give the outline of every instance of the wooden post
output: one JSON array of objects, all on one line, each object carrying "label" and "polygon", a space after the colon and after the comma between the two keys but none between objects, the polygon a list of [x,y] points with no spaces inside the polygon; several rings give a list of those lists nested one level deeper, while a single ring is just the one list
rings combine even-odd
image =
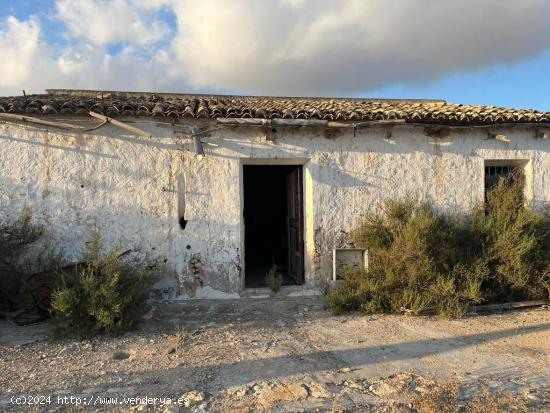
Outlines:
[{"label": "wooden post", "polygon": [[204,150],[203,145],[201,141],[201,134],[198,128],[193,126],[192,130],[192,134],[194,142],[195,153],[198,155],[204,155]]}]

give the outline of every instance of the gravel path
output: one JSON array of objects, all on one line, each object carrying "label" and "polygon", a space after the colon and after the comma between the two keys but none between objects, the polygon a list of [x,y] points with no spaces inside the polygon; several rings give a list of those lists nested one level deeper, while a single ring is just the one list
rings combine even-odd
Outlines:
[{"label": "gravel path", "polygon": [[[46,324],[30,327],[18,327],[0,320],[0,410],[46,411],[103,410],[126,411],[413,411],[410,401],[434,391],[450,380],[460,384],[460,400],[477,397],[484,387],[491,393],[512,394],[524,401],[530,411],[550,411],[550,310],[541,308],[498,315],[473,316],[458,320],[445,320],[429,317],[344,315],[336,316],[325,310],[321,298],[303,298],[296,299],[248,299],[221,301],[192,301],[154,306],[140,330],[120,337],[104,337],[80,342],[72,341],[52,342],[45,340]],[[29,405],[30,401],[43,403]]]}]

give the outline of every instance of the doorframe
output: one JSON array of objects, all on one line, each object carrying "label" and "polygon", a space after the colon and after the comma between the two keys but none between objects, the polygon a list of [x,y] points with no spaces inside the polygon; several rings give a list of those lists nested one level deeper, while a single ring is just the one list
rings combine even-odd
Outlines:
[{"label": "doorframe", "polygon": [[[307,236],[312,231],[308,231],[308,221],[306,218],[306,212],[309,207],[309,198],[306,206],[306,195],[312,191],[306,190],[306,173],[307,165],[311,159],[309,158],[295,158],[241,158],[239,164],[239,181],[240,215],[239,219],[240,231],[240,252],[239,256],[240,260],[240,286],[241,290],[245,290],[245,279],[246,273],[245,256],[246,252],[245,245],[244,201],[244,165],[268,166],[271,165],[278,166],[302,166],[302,211],[303,217],[302,222],[303,248],[304,282],[302,286],[307,284],[308,278],[307,268],[309,267],[309,260]],[[311,179],[307,180],[308,190],[311,183]]]}]

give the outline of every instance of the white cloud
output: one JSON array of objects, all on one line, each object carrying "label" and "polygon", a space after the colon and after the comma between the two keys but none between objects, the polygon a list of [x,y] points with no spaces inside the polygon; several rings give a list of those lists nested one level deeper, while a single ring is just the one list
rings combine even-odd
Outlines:
[{"label": "white cloud", "polygon": [[131,46],[123,48],[121,52],[111,56],[104,47],[83,42],[76,42],[67,46],[62,50],[55,50],[42,40],[40,26],[36,19],[20,21],[14,17],[9,17],[0,23],[0,95],[21,95],[23,88],[28,93],[41,93],[47,88],[70,88],[144,90],[170,89],[169,80],[163,74],[169,64],[163,52],[159,51],[149,58],[144,58]]},{"label": "white cloud", "polygon": [[[533,57],[550,48],[550,2],[546,0],[394,0],[234,0],[227,2],[216,0],[56,0],[56,18],[65,25],[58,29],[66,34],[67,43],[60,49],[44,42],[37,17],[22,21],[10,16],[0,26],[0,94],[20,93],[21,89],[40,91],[47,87],[177,91],[216,90],[245,93],[307,95],[349,94],[393,84],[413,84],[428,82],[453,72],[477,70],[494,64],[509,64]],[[160,7],[171,10],[177,18],[177,27],[170,28],[159,16]],[[123,46],[121,51],[111,55],[108,51],[111,44]]]},{"label": "white cloud", "polygon": [[156,18],[151,11],[157,7],[149,2],[134,0],[58,0],[55,6],[57,18],[65,23],[72,37],[83,39],[94,44],[101,45],[118,42],[125,42],[134,44],[145,45],[157,42],[170,33],[166,23]]},{"label": "white cloud", "polygon": [[402,0],[398,1],[376,0],[234,0],[223,7],[215,0],[192,1],[186,0],[175,7],[180,28],[172,46],[180,62],[184,64],[190,80],[197,87],[222,87],[258,93],[293,94],[312,94],[345,93],[379,87],[392,83],[410,83],[428,81],[451,72],[462,70],[475,70],[491,64],[513,62],[534,56],[550,46],[550,3],[546,0],[437,0]]},{"label": "white cloud", "polygon": [[39,47],[39,41],[40,25],[36,19],[32,19],[25,21],[20,21],[14,17],[9,17],[0,24],[0,88],[10,90],[15,87],[21,92],[20,86],[31,76],[34,69],[32,63],[41,55]]}]

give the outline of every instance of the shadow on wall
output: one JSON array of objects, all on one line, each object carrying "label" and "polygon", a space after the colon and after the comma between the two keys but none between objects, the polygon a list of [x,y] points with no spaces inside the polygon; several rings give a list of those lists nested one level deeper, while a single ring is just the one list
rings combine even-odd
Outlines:
[{"label": "shadow on wall", "polygon": [[[80,155],[122,161],[126,161],[113,147],[111,153],[103,152],[99,150],[93,150],[93,144],[81,145],[77,143],[79,139],[83,142],[93,139],[100,140],[116,140],[133,144],[143,145],[160,151],[156,153],[168,156],[173,153],[180,153],[184,149],[185,145],[181,144],[174,144],[162,143],[142,138],[114,135],[110,136],[100,135],[81,135],[52,133],[52,140],[59,143],[53,143],[48,138],[50,131],[33,130],[28,132],[29,138],[25,139],[0,133],[0,140],[25,144],[27,145],[66,152]],[[128,177],[135,176],[135,174],[141,172],[139,165],[132,165],[125,163],[123,167],[119,168],[118,173],[127,175]],[[59,142],[63,140],[60,136],[66,137],[69,140],[77,140],[71,147],[69,141],[64,145]]]},{"label": "shadow on wall", "polygon": [[[392,128],[392,138],[386,139],[386,129],[370,129],[366,131],[358,131],[354,138],[352,131],[339,132],[334,138],[327,139],[322,129],[303,129],[299,130],[285,129],[275,134],[273,141],[269,141],[260,139],[261,131],[242,128],[234,132],[230,130],[217,133],[210,139],[220,146],[245,157],[253,156],[265,158],[267,152],[275,152],[272,157],[299,156],[305,156],[321,151],[333,154],[356,153],[370,153],[377,152],[389,154],[402,154],[425,153],[433,156],[439,147],[443,153],[472,156],[472,150],[532,150],[549,152],[546,141],[535,138],[533,129],[527,128],[519,128],[505,132],[510,139],[510,143],[505,143],[492,139],[487,139],[487,131],[477,129],[452,131],[449,136],[435,137],[426,135],[424,129],[420,127],[413,128],[405,126]],[[208,153],[213,156],[226,156],[217,154],[215,148]]]},{"label": "shadow on wall", "polygon": [[[132,157],[144,147],[135,147],[124,156],[115,150],[125,143],[152,148],[147,158],[152,164],[168,168],[180,161],[175,158],[182,146],[173,142],[178,139],[172,137],[156,138],[152,140],[122,135],[113,130],[112,136],[95,134],[83,135],[66,134],[69,145],[65,146],[58,132],[55,138],[45,140],[46,131],[28,129],[28,140],[13,136],[0,135],[0,139],[69,153],[73,163],[91,160],[106,171],[115,163],[117,179],[94,180],[90,173],[75,173],[62,183],[68,188],[58,188],[50,183],[43,185],[40,180],[29,180],[24,185],[15,181],[3,186],[22,203],[26,201],[19,194],[31,194],[33,210],[49,219],[61,234],[65,229],[54,222],[64,214],[73,214],[84,229],[101,219],[101,225],[116,234],[123,234],[132,242],[138,242],[156,252],[165,251],[172,261],[179,260],[188,252],[181,247],[192,246],[189,254],[198,252],[195,245],[210,239],[227,238],[226,234],[240,234],[239,224],[217,219],[192,218],[182,234],[179,224],[171,218],[177,215],[177,196],[170,187],[164,194],[157,191],[159,176],[153,175],[151,165],[144,169],[139,162],[132,162]],[[423,187],[422,176],[432,176],[433,161],[419,166],[418,157],[405,157],[413,153],[428,154],[433,160],[437,155],[436,147],[441,147],[444,154],[454,154],[475,158],[471,148],[483,150],[512,150],[517,145],[512,132],[510,144],[484,139],[484,132],[467,133],[463,130],[441,140],[419,135],[412,136],[407,128],[395,128],[391,140],[384,139],[385,130],[372,132],[360,131],[355,138],[350,132],[327,140],[320,130],[279,131],[281,138],[274,143],[258,140],[259,130],[225,130],[207,139],[219,144],[219,149],[206,147],[207,157],[237,159],[241,155],[247,157],[302,157],[324,155],[325,163],[314,161],[311,166],[312,175],[324,205],[331,205],[332,214],[323,213],[321,227],[341,231],[343,217],[339,206],[347,205],[347,216],[358,215],[364,210],[377,207],[383,193],[385,197],[401,195],[391,188],[403,186],[403,174],[416,173],[415,168],[424,167],[423,174],[408,187]],[[359,155],[359,164],[351,162],[354,152],[368,155],[372,152],[394,155],[395,164],[382,175],[374,170],[371,163]],[[140,205],[147,205],[147,209],[140,209],[130,198],[122,200],[117,195],[121,185],[128,185],[140,189],[149,185],[146,197],[140,200]],[[547,146],[531,137],[527,144],[528,149],[548,152]],[[451,197],[444,201],[452,210],[462,207]],[[200,196],[207,203],[207,197],[198,192],[186,192],[190,200]],[[95,144],[108,147],[111,153],[90,150]],[[319,245],[323,250],[330,251],[330,240],[335,235],[329,232],[326,245]],[[52,157],[49,168],[53,168],[63,156]],[[76,179],[89,180],[94,192],[89,192],[88,183],[72,182]],[[81,229],[75,228],[73,242],[83,235]],[[96,197],[91,210],[85,203],[92,197]],[[234,250],[239,247],[222,245],[220,250]],[[544,200],[536,198],[534,205],[542,205]],[[444,188],[447,194],[453,186],[447,183]],[[109,147],[107,140],[118,142]],[[94,139],[93,143],[86,143],[87,138]],[[78,136],[85,137],[80,145]],[[378,196],[370,196],[371,189]],[[183,152],[194,158],[193,153]],[[416,133],[423,133],[419,127]]]},{"label": "shadow on wall", "polygon": [[[239,225],[225,221],[191,217],[185,229],[179,226],[176,194],[158,191],[160,195],[149,194],[152,199],[134,199],[131,191],[124,196],[118,195],[116,186],[105,191],[104,183],[98,182],[99,188],[75,183],[70,187],[51,184],[29,183],[3,177],[0,186],[12,193],[9,203],[0,204],[0,215],[3,220],[10,221],[18,218],[21,209],[25,204],[31,207],[36,222],[44,227],[45,239],[53,240],[59,246],[68,262],[74,262],[79,259],[93,227],[98,229],[106,246],[119,244],[123,250],[131,249],[145,255],[155,268],[164,268],[167,276],[179,275],[180,288],[184,288],[185,282],[190,276],[194,285],[198,274],[203,284],[218,290],[232,292],[239,284],[239,280],[233,280],[232,273],[239,274],[240,264],[231,254],[232,250],[237,253],[239,246],[238,239],[231,239],[231,234],[239,234]],[[193,270],[192,262],[198,258],[202,261],[200,274]]]},{"label": "shadow on wall", "polygon": [[[453,131],[450,136],[436,138],[424,135],[423,128],[395,128],[391,139],[384,139],[386,130],[361,132],[354,138],[350,132],[343,133],[332,139],[325,138],[322,130],[310,130],[305,132],[289,131],[280,132],[280,138],[272,142],[259,140],[257,132],[239,130],[240,136],[230,131],[228,138],[216,137],[216,142],[220,147],[230,151],[236,155],[221,154],[217,149],[209,150],[207,156],[226,158],[251,157],[265,158],[310,157],[313,161],[313,167],[318,169],[313,178],[322,184],[347,188],[368,187],[376,189],[392,188],[397,183],[411,178],[411,173],[417,173],[417,169],[422,169],[422,175],[433,177],[434,198],[442,198],[441,192],[444,181],[452,178],[445,177],[445,163],[441,162],[442,156],[453,155],[463,157],[465,164],[481,157],[475,152],[492,151],[497,158],[500,151],[503,158],[517,156],[510,153],[520,150],[549,152],[547,146],[540,140],[535,139],[529,129],[510,132],[511,143],[504,143],[491,139],[486,139],[488,132],[481,130]],[[365,153],[366,159],[358,164],[357,153]],[[349,161],[356,161],[355,168],[349,168]],[[423,179],[414,182],[422,187]],[[453,202],[452,197],[444,202],[448,204]],[[392,158],[380,158],[380,153]],[[453,185],[447,183],[446,188]]]},{"label": "shadow on wall", "polygon": [[[152,133],[153,138],[146,138],[133,135],[118,128],[110,125],[106,125],[100,130],[92,131],[81,133],[68,131],[64,131],[59,129],[42,127],[38,125],[18,124],[7,123],[10,127],[22,129],[29,135],[38,134],[50,134],[53,136],[60,136],[64,135],[67,139],[85,142],[85,140],[93,138],[104,139],[114,139],[154,148],[170,150],[180,150],[184,145],[180,143],[165,143],[162,141],[187,140],[190,146],[191,142],[183,132],[179,138],[174,136],[174,130],[170,125],[151,128],[150,122],[145,122],[145,125],[139,126],[148,130]],[[80,122],[81,127],[88,128],[96,125],[90,122],[89,118],[84,118],[84,123]],[[16,138],[13,140],[18,140],[22,142],[33,143],[30,141]],[[73,149],[69,147],[59,147],[59,149]],[[11,136],[3,135],[3,138],[12,138]],[[131,121],[129,123],[137,123]]]},{"label": "shadow on wall", "polygon": [[[179,156],[183,147],[178,138],[170,137],[147,139],[122,135],[115,132],[110,136],[97,134],[81,135],[20,127],[10,128],[0,138],[6,142],[6,151],[0,154],[14,165],[13,176],[1,177],[0,185],[10,197],[4,197],[1,213],[14,220],[23,205],[29,203],[38,219],[46,225],[50,233],[65,247],[67,259],[72,261],[78,258],[91,227],[97,226],[108,244],[119,242],[127,248],[138,248],[152,256],[157,257],[180,275],[180,282],[185,282],[185,275],[197,276],[190,272],[189,260],[199,254],[202,258],[201,282],[215,289],[231,292],[239,289],[240,281],[233,274],[240,274],[240,263],[238,257],[239,241],[234,239],[240,234],[237,222],[230,222],[222,216],[214,219],[203,217],[198,206],[205,202],[205,194],[197,191],[186,192],[186,219],[189,223],[184,230],[180,225],[180,212],[184,209],[179,205],[176,180],[182,166]],[[24,155],[22,160],[13,159],[17,153]],[[216,241],[215,250],[209,245]],[[26,172],[17,173],[17,167]],[[21,134],[24,138],[14,136]]]},{"label": "shadow on wall", "polygon": [[84,155],[87,155],[112,159],[120,159],[117,155],[108,154],[97,151],[93,151],[66,146],[57,145],[43,142],[39,141],[17,138],[13,136],[0,135],[0,140],[10,141],[22,143],[30,145],[66,151]]},{"label": "shadow on wall", "polygon": [[[437,157],[438,153],[446,155],[451,154],[473,157],[472,150],[535,150],[548,152],[548,148],[539,140],[528,138],[524,148],[519,148],[513,136],[510,144],[486,139],[486,132],[478,130],[470,131],[455,131],[449,136],[442,138],[435,138],[423,135],[422,128],[409,129],[395,128],[391,139],[384,139],[386,130],[361,132],[355,137],[349,131],[330,139],[325,138],[323,130],[309,130],[305,131],[285,130],[279,133],[281,138],[273,142],[259,140],[257,130],[239,130],[239,135],[232,131],[228,132],[225,137],[223,131],[217,136],[211,136],[208,140],[215,141],[219,148],[230,151],[233,155],[221,154],[219,150],[206,147],[206,156],[232,159],[236,160],[240,157],[312,157],[316,154],[324,154],[318,166],[323,170],[330,168],[331,172],[320,172],[316,177],[324,184],[342,187],[357,187],[366,185],[368,180],[371,187],[382,188],[388,183],[388,179],[370,172],[373,167],[367,159],[364,171],[360,171],[345,169],[341,166],[352,153],[396,155],[407,155],[418,153]],[[70,140],[81,138],[83,142],[90,138],[115,140],[167,151],[182,151],[189,154],[190,142],[187,138],[166,137],[149,139],[123,135],[112,130],[112,135],[88,134],[84,135],[64,134]],[[27,133],[35,139],[23,139],[6,135],[0,135],[0,139],[72,152],[80,154],[120,160],[118,153],[105,153],[75,146],[66,146],[44,142],[40,134],[48,134],[47,130],[29,129]],[[396,165],[396,170],[412,170],[417,164],[413,159],[403,158],[403,164]],[[161,140],[174,141],[179,139],[186,143],[165,143]],[[525,137],[530,136],[530,131],[526,130]],[[58,132],[51,136],[61,136]],[[395,163],[401,163],[398,158]]]},{"label": "shadow on wall", "polygon": [[[439,137],[426,136],[424,129],[420,127],[403,127],[392,128],[392,138],[386,139],[386,129],[377,129],[357,132],[355,138],[350,131],[340,132],[330,139],[326,138],[324,129],[283,129],[275,133],[273,142],[260,139],[261,130],[253,128],[241,128],[234,131],[228,128],[210,135],[206,139],[235,154],[231,156],[221,154],[215,149],[205,148],[208,156],[235,158],[252,156],[265,157],[265,152],[274,152],[273,157],[297,157],[318,152],[321,142],[327,153],[336,153],[379,152],[389,154],[407,154],[419,152],[434,154],[434,147],[441,147],[444,153],[468,155],[472,148],[482,150],[535,150],[549,152],[545,141],[534,138],[534,133],[530,128],[519,129],[508,133],[511,139],[511,143],[504,143],[491,139],[487,139],[487,130],[453,130],[449,136]],[[171,151],[186,149],[192,151],[192,141],[183,133],[178,136],[156,136],[150,139],[123,134],[120,130],[113,128],[106,133],[90,132],[83,134],[56,131],[23,125],[16,125],[31,136],[50,133],[54,136],[65,136],[70,140],[102,139],[117,140],[143,146]],[[56,149],[79,152],[84,154],[111,157],[116,155],[98,153],[68,146],[52,145],[2,134],[0,138],[34,145],[49,146]],[[174,131],[169,127],[159,127],[163,134],[170,134]],[[516,143],[521,139],[527,139],[527,144],[520,149]],[[179,143],[166,143],[162,141],[177,142]]]}]

